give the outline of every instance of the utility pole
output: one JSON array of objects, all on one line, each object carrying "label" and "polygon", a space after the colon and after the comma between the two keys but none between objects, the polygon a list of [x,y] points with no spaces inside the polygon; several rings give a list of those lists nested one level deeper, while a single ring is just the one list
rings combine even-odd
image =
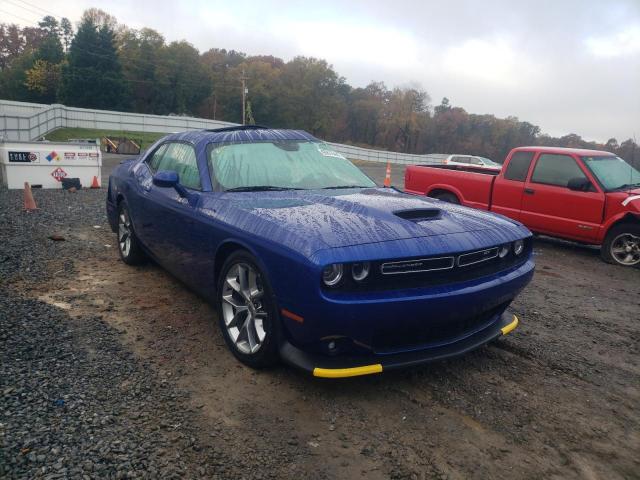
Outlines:
[{"label": "utility pole", "polygon": [[245,75],[245,71],[243,68],[242,73],[242,74],[240,78],[242,85],[242,125],[245,125],[246,121],[246,95],[248,92],[245,81],[249,79],[250,78]]}]

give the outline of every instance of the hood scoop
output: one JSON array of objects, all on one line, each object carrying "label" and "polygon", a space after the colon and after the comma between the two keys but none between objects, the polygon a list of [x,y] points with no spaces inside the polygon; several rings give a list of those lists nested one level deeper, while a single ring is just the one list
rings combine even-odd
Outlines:
[{"label": "hood scoop", "polygon": [[442,211],[437,208],[429,208],[427,209],[417,209],[403,210],[392,212],[397,216],[403,219],[411,221],[415,223],[431,220],[435,219],[440,218]]}]

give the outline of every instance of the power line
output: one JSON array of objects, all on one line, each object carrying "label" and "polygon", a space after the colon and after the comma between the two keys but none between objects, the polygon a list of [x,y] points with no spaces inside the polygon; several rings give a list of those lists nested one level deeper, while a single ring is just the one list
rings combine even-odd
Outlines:
[{"label": "power line", "polygon": [[35,5],[32,4],[23,0],[16,0],[24,4],[34,8],[41,11],[49,14],[55,17],[61,18],[65,18],[53,13],[53,12],[47,10],[42,8],[42,7]]},{"label": "power line", "polygon": [[0,9],[0,13],[1,13],[12,16],[13,17],[29,23],[29,24],[33,24],[33,20],[30,20],[23,17],[7,11],[1,10]]},{"label": "power line", "polygon": [[15,2],[16,1],[10,0],[5,0],[14,6],[25,10],[32,14],[40,16],[42,15],[41,13],[37,11],[25,6]]}]

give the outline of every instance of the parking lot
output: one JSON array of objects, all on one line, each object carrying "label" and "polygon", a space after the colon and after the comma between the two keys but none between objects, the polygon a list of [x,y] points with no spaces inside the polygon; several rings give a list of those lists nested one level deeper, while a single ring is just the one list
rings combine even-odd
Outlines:
[{"label": "parking lot", "polygon": [[[106,223],[103,189],[77,192],[35,191],[39,212],[22,212],[22,191],[0,191],[1,354],[0,476],[50,478],[111,476],[117,478],[454,478],[640,478],[640,271],[603,264],[597,249],[546,238],[536,238],[534,247],[537,269],[533,282],[512,306],[522,325],[501,341],[457,359],[403,371],[337,381],[318,380],[284,366],[258,373],[237,363],[227,349],[217,327],[214,309],[153,263],[132,269],[119,260],[113,234]],[[386,166],[357,164],[380,184]],[[104,160],[103,184],[120,158],[112,155]],[[393,167],[392,184],[402,186],[402,168]],[[51,241],[53,233],[65,240]]]}]

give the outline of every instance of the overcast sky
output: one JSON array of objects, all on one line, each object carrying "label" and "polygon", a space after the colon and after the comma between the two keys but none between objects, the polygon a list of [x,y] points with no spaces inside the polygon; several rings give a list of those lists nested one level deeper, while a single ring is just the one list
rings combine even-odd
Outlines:
[{"label": "overcast sky", "polygon": [[168,41],[186,39],[202,51],[212,47],[240,50],[250,54],[271,54],[289,60],[297,54],[325,58],[352,86],[364,86],[372,80],[385,82],[388,86],[419,85],[428,91],[434,104],[438,104],[443,96],[472,113],[491,113],[501,117],[512,115],[539,125],[544,132],[554,135],[577,133],[587,139],[604,141],[613,136],[620,141],[635,136],[640,140],[640,0],[510,1],[469,0],[318,1],[302,2],[279,0],[186,0],[180,1],[132,0],[0,0],[2,20],[25,24],[49,13],[77,21],[85,8],[97,6],[116,16],[118,21],[134,28],[146,26],[157,29]]}]

